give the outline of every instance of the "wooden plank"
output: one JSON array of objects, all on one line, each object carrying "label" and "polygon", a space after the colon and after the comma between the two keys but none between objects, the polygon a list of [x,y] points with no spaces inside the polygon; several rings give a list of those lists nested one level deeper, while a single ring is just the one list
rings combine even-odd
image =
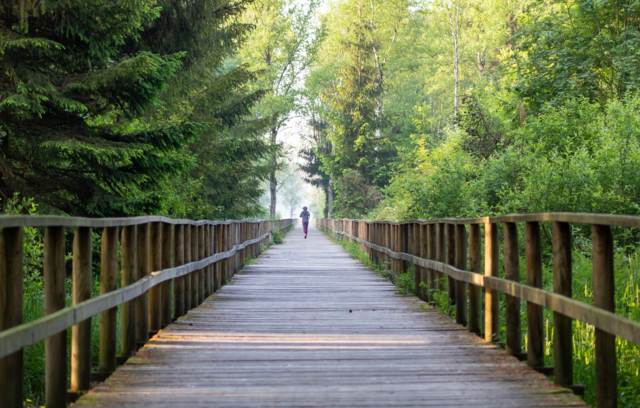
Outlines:
[{"label": "wooden plank", "polygon": [[[467,254],[468,250],[466,225],[455,225],[455,267],[462,270],[467,270]],[[467,326],[467,283],[463,281],[455,281],[456,313],[456,322],[463,326]]]},{"label": "wooden plank", "polygon": [[[504,240],[503,238],[504,256],[504,267],[505,279],[517,282],[520,282],[520,276],[518,232],[516,223],[507,222],[503,224]],[[506,324],[506,350],[511,354],[517,354],[521,353],[521,332],[520,299],[510,295],[505,295]]]},{"label": "wooden plank", "polygon": [[[93,232],[91,228],[80,227],[76,229],[73,240],[72,283],[72,301],[74,306],[90,299],[92,291],[92,236]],[[71,359],[71,371],[70,388],[72,392],[83,392],[89,390],[90,386],[91,362],[91,320],[87,319],[77,324],[72,327]]]},{"label": "wooden plank", "polygon": [[[206,290],[206,287],[208,283],[205,277],[205,268],[204,268],[196,272],[199,277],[198,298],[199,304],[204,302]],[[205,235],[204,226],[197,226],[198,242],[198,260],[205,259]],[[244,253],[245,249],[243,248],[237,252],[238,256],[242,257]],[[240,242],[244,242],[243,238]]]},{"label": "wooden plank", "polygon": [[[185,219],[176,219],[160,216],[120,217],[89,218],[83,217],[49,216],[42,216],[38,215],[28,216],[12,216],[2,215],[0,218],[0,228],[37,227],[64,227],[69,228],[82,227],[99,228],[114,227],[135,226],[155,222],[173,224],[186,224],[195,226],[206,225],[227,225],[238,222],[245,224],[257,224],[266,220],[231,220],[223,221],[201,220],[197,221]],[[290,223],[298,221],[294,219],[285,219],[282,221]]]},{"label": "wooden plank", "polygon": [[306,240],[296,231],[286,239],[286,244],[275,246],[233,278],[233,284],[225,286],[186,316],[162,331],[105,382],[78,401],[77,407],[155,406],[166,407],[289,407],[293,406],[378,407],[400,406],[409,407],[587,407],[580,399],[554,385],[543,376],[511,357],[494,345],[485,343],[433,309],[422,310],[422,303],[412,296],[394,296],[396,288],[386,280],[373,274],[312,227]]},{"label": "wooden plank", "polygon": [[[65,284],[66,277],[65,268],[65,232],[63,227],[48,227],[45,229],[43,262],[45,315],[50,315],[65,308],[66,291]],[[54,408],[65,408],[67,396],[67,351],[66,330],[49,337],[45,341],[45,402],[47,407]]]},{"label": "wooden plank", "polygon": [[[446,224],[446,262],[448,265],[455,266],[456,258],[456,250],[455,246],[456,224]],[[447,274],[447,284],[449,301],[451,305],[456,305],[456,280],[451,276]]]},{"label": "wooden plank", "polygon": [[[150,271],[149,255],[150,243],[149,224],[142,224],[137,226],[136,249],[137,277],[138,282],[135,286],[139,286],[144,280],[148,278]],[[149,295],[147,290],[141,291],[141,295],[136,300],[136,308],[137,324],[136,337],[137,345],[146,343],[149,339]]]},{"label": "wooden plank", "polygon": [[[121,237],[121,287],[125,287],[129,285],[134,284],[137,280],[137,241],[136,226],[127,226],[122,228]],[[137,325],[135,300],[122,304],[121,321],[122,319],[121,342],[121,356],[126,357],[133,355],[137,349],[136,332]]]},{"label": "wooden plank", "polygon": [[[186,313],[185,306],[185,277],[181,277],[174,280],[174,318],[176,319],[181,317]],[[174,247],[173,266],[175,267],[183,265],[185,263],[184,258],[184,225],[176,225],[174,228]]]},{"label": "wooden plank", "polygon": [[[568,298],[572,298],[572,264],[571,259],[572,255],[571,236],[571,227],[568,223],[554,222],[553,227],[553,284],[555,293]],[[554,310],[554,378],[555,383],[563,386],[569,386],[573,385],[573,353],[572,322],[570,317],[558,310]]]},{"label": "wooden plank", "polygon": [[[185,308],[184,310],[185,314],[194,307],[197,306],[192,304],[192,274],[187,274],[189,275],[184,276],[184,289],[185,293],[184,298]],[[188,264],[196,260],[191,258],[191,239],[192,237],[191,228],[195,228],[189,225],[188,225],[184,225],[184,262]],[[222,228],[223,226],[219,226]]]},{"label": "wooden plank", "polygon": [[[105,294],[117,290],[118,248],[118,227],[108,227],[103,230],[101,246],[100,294]],[[99,354],[99,372],[104,373],[109,373],[114,371],[116,367],[117,315],[117,308],[113,307],[100,313]]]},{"label": "wooden plank", "polygon": [[[149,247],[149,262],[151,271],[157,271],[162,269],[162,224],[158,222],[150,224]],[[149,332],[158,332],[162,327],[162,290],[161,286],[150,288],[149,295]]]},{"label": "wooden plank", "polygon": [[[540,224],[536,222],[529,222],[525,224],[525,249],[526,271],[526,284],[531,287],[542,288],[543,283],[542,260],[542,249]],[[534,368],[539,368],[544,367],[544,341],[543,318],[543,308],[530,302],[527,302],[527,364]]]},{"label": "wooden plank", "polygon": [[[594,306],[615,313],[614,249],[613,237],[610,226],[600,225],[592,225],[592,235],[593,285]],[[596,328],[595,333],[595,344],[596,408],[614,408],[618,406],[617,401],[618,394],[617,389],[617,365],[615,335],[606,332]]]},{"label": "wooden plank", "polygon": [[[195,308],[201,303],[199,298],[200,286],[201,283],[199,279],[199,269],[191,273],[191,308]],[[198,252],[199,240],[198,227],[191,227],[190,231],[191,235],[190,245],[191,261],[199,261],[199,250]]]},{"label": "wooden plank", "polygon": [[[468,327],[469,332],[473,333],[480,336],[482,331],[480,319],[481,315],[481,288],[478,286],[470,284],[469,287],[469,296]],[[480,274],[482,266],[482,250],[480,226],[476,224],[469,225],[469,270],[476,273]]]},{"label": "wooden plank", "polygon": [[[162,270],[171,268],[173,247],[172,240],[172,235],[173,225],[166,223],[162,223],[161,226],[162,231],[161,236],[161,262],[158,270]],[[172,322],[172,280],[167,280],[161,284],[161,327],[164,327]],[[197,228],[204,228],[201,226]]]},{"label": "wooden plank", "polygon": [[[432,224],[427,225],[427,256],[424,258],[431,260],[436,260],[437,246],[436,230],[436,226]],[[434,298],[433,294],[438,286],[438,273],[434,270],[430,268],[427,268],[428,289],[427,298],[427,302],[433,302]]]},{"label": "wooden plank", "polygon": [[[485,271],[484,276],[489,277],[497,277],[499,272],[499,242],[497,224],[485,223],[485,254],[484,265]],[[488,287],[485,291],[485,341],[492,342],[498,341],[499,329],[499,299],[497,291]]]},{"label": "wooden plank", "polygon": [[[0,330],[6,331],[22,324],[23,320],[23,248],[24,232],[22,227],[4,227],[0,233]],[[23,353],[22,348],[15,348],[0,355],[0,394],[6,408],[21,408],[23,404],[23,385],[22,381],[23,371]]]}]

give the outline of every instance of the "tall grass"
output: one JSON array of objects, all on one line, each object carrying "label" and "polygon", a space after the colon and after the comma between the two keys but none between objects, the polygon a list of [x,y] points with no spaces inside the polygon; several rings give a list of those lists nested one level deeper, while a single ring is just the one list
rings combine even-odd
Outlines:
[{"label": "tall grass", "polygon": [[[640,253],[634,249],[631,253],[621,248],[615,252],[615,301],[617,314],[640,322]],[[574,320],[573,331],[574,383],[585,385],[584,401],[595,407],[595,327]],[[616,338],[617,354],[618,408],[640,408],[640,347],[623,339]],[[593,305],[593,273],[591,259],[588,252],[580,249],[591,246],[589,241],[578,243],[573,254],[573,298]],[[361,261],[379,275],[391,280],[391,274],[388,262],[378,265],[371,263],[367,253],[361,250],[360,244],[338,239],[334,235],[328,234],[356,259]],[[553,365],[553,312],[545,308],[544,313],[545,345],[545,365]],[[435,301],[432,305],[443,313],[455,318],[455,308],[449,303],[447,286],[447,279],[442,280],[443,291],[432,291]],[[399,288],[398,294],[414,293],[415,288],[412,267],[405,273],[398,275],[394,282]],[[553,272],[551,262],[548,258],[543,267],[543,289],[553,291]],[[504,294],[500,296],[500,341],[504,341],[506,334],[506,325],[504,305]],[[523,351],[527,346],[526,306],[521,304]],[[520,261],[522,282],[525,281],[525,260],[523,256]],[[483,315],[480,322],[484,321]]]}]

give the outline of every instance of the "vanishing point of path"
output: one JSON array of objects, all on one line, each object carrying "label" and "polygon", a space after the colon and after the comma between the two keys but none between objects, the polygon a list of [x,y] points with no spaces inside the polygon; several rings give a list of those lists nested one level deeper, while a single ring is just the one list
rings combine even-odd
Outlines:
[{"label": "vanishing point of path", "polygon": [[127,407],[392,407],[550,407],[585,406],[583,402],[495,346],[484,343],[435,310],[421,310],[422,303],[414,297],[394,295],[397,289],[388,281],[373,274],[314,228],[310,228],[309,238],[304,240],[299,226],[285,238],[285,244],[272,247],[202,305],[162,331],[105,382],[80,399],[76,406]]}]

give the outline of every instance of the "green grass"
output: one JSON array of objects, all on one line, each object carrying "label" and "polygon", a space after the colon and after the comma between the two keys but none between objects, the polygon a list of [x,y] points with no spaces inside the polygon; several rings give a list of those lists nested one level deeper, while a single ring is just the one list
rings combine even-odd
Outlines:
[{"label": "green grass", "polygon": [[[640,255],[635,248],[631,254],[619,248],[615,255],[616,314],[640,322]],[[640,346],[616,337],[617,352],[618,408],[640,408]],[[574,383],[585,385],[584,401],[595,407],[595,332],[594,327],[575,320],[573,324],[574,334],[573,350],[574,364]],[[590,247],[590,242],[579,244],[573,254],[573,298],[593,305],[593,275],[591,259],[587,251],[581,251],[580,247]],[[336,235],[324,232],[356,259],[362,262],[377,274],[391,280],[392,277],[388,262],[379,265],[371,263],[367,253],[361,250],[360,244],[338,239]],[[545,365],[553,366],[553,312],[545,308],[544,312],[545,344]],[[432,290],[435,301],[430,305],[455,319],[455,309],[449,302],[446,277],[441,282],[444,289],[440,291]],[[414,294],[415,290],[413,267],[398,276],[393,283],[400,288],[398,294]],[[549,291],[553,291],[553,275],[551,262],[546,262],[543,271],[543,288]],[[504,341],[506,337],[506,315],[504,307],[504,294],[500,295],[500,328],[499,341]],[[526,305],[524,301],[521,306],[523,350],[527,349]],[[525,260],[523,256],[520,261],[522,282],[525,282]],[[482,313],[480,321],[485,321]],[[480,309],[484,311],[484,303]]]}]

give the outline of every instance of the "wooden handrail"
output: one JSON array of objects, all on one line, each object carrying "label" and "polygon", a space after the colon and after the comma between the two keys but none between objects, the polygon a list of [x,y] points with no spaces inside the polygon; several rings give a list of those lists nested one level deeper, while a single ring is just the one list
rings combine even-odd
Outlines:
[{"label": "wooden handrail", "polygon": [[464,219],[448,218],[424,220],[425,219],[418,219],[402,221],[384,220],[365,220],[345,219],[337,221],[356,221],[366,223],[378,223],[382,222],[392,225],[399,225],[418,224],[422,225],[435,224],[450,224],[463,225],[495,223],[499,224],[511,222],[559,222],[583,224],[596,225],[603,225],[633,228],[640,228],[640,217],[623,215],[594,214],[586,213],[560,213],[511,214],[500,216],[490,216]]},{"label": "wooden handrail", "polygon": [[[1,216],[0,221],[0,358],[0,392],[7,407],[22,407],[22,349],[43,340],[47,341],[45,391],[47,407],[65,407],[67,402],[66,377],[66,329],[72,328],[71,393],[87,392],[90,384],[91,333],[88,319],[100,314],[100,372],[93,377],[103,378],[116,368],[116,332],[115,307],[123,305],[123,358],[128,357],[155,332],[171,322],[171,304],[175,303],[174,318],[178,318],[197,306],[242,268],[245,258],[256,258],[261,253],[261,244],[271,239],[274,229],[287,230],[296,225],[297,219],[229,221],[207,221],[176,220],[158,216],[96,219],[75,217]],[[45,261],[45,291],[46,317],[22,324],[23,280],[22,259],[23,227],[42,227],[46,228],[44,245]],[[64,259],[65,227],[77,227],[73,244],[73,306],[64,308]],[[91,254],[92,228],[104,228],[101,255],[101,295],[91,299]],[[122,227],[122,289],[116,289],[118,250],[118,227]],[[174,292],[171,283],[175,279]]]},{"label": "wooden handrail", "polygon": [[[573,387],[572,320],[581,321],[596,327],[596,407],[616,407],[617,399],[615,336],[620,337],[640,346],[640,323],[615,314],[613,278],[613,242],[611,226],[640,227],[640,217],[590,214],[547,213],[468,219],[415,220],[400,222],[388,221],[316,219],[319,228],[358,243],[367,251],[372,262],[379,263],[381,259],[390,259],[393,278],[407,269],[409,263],[416,266],[416,295],[426,301],[433,301],[427,294],[436,289],[443,289],[436,284],[443,275],[449,278],[449,299],[457,306],[456,322],[468,327],[469,331],[479,334],[479,315],[480,299],[476,288],[485,287],[485,340],[497,341],[498,319],[497,292],[506,293],[507,351],[527,361],[530,366],[541,371],[549,372],[549,368],[541,367],[544,360],[541,306],[554,311],[554,382],[565,387]],[[592,224],[593,250],[594,306],[571,298],[571,234],[570,223]],[[542,289],[542,278],[540,222],[553,221],[554,292]],[[519,262],[516,222],[525,222],[526,284],[520,283]],[[520,299],[527,301],[528,348],[526,356],[521,353]],[[503,239],[505,278],[498,278],[499,245],[497,226],[502,222],[504,229]],[[480,236],[479,223],[485,226],[485,275],[479,274]],[[470,226],[471,248],[467,246],[466,224]],[[426,291],[420,290],[420,284],[427,285]],[[467,256],[471,264],[468,271],[466,265]]]}]

